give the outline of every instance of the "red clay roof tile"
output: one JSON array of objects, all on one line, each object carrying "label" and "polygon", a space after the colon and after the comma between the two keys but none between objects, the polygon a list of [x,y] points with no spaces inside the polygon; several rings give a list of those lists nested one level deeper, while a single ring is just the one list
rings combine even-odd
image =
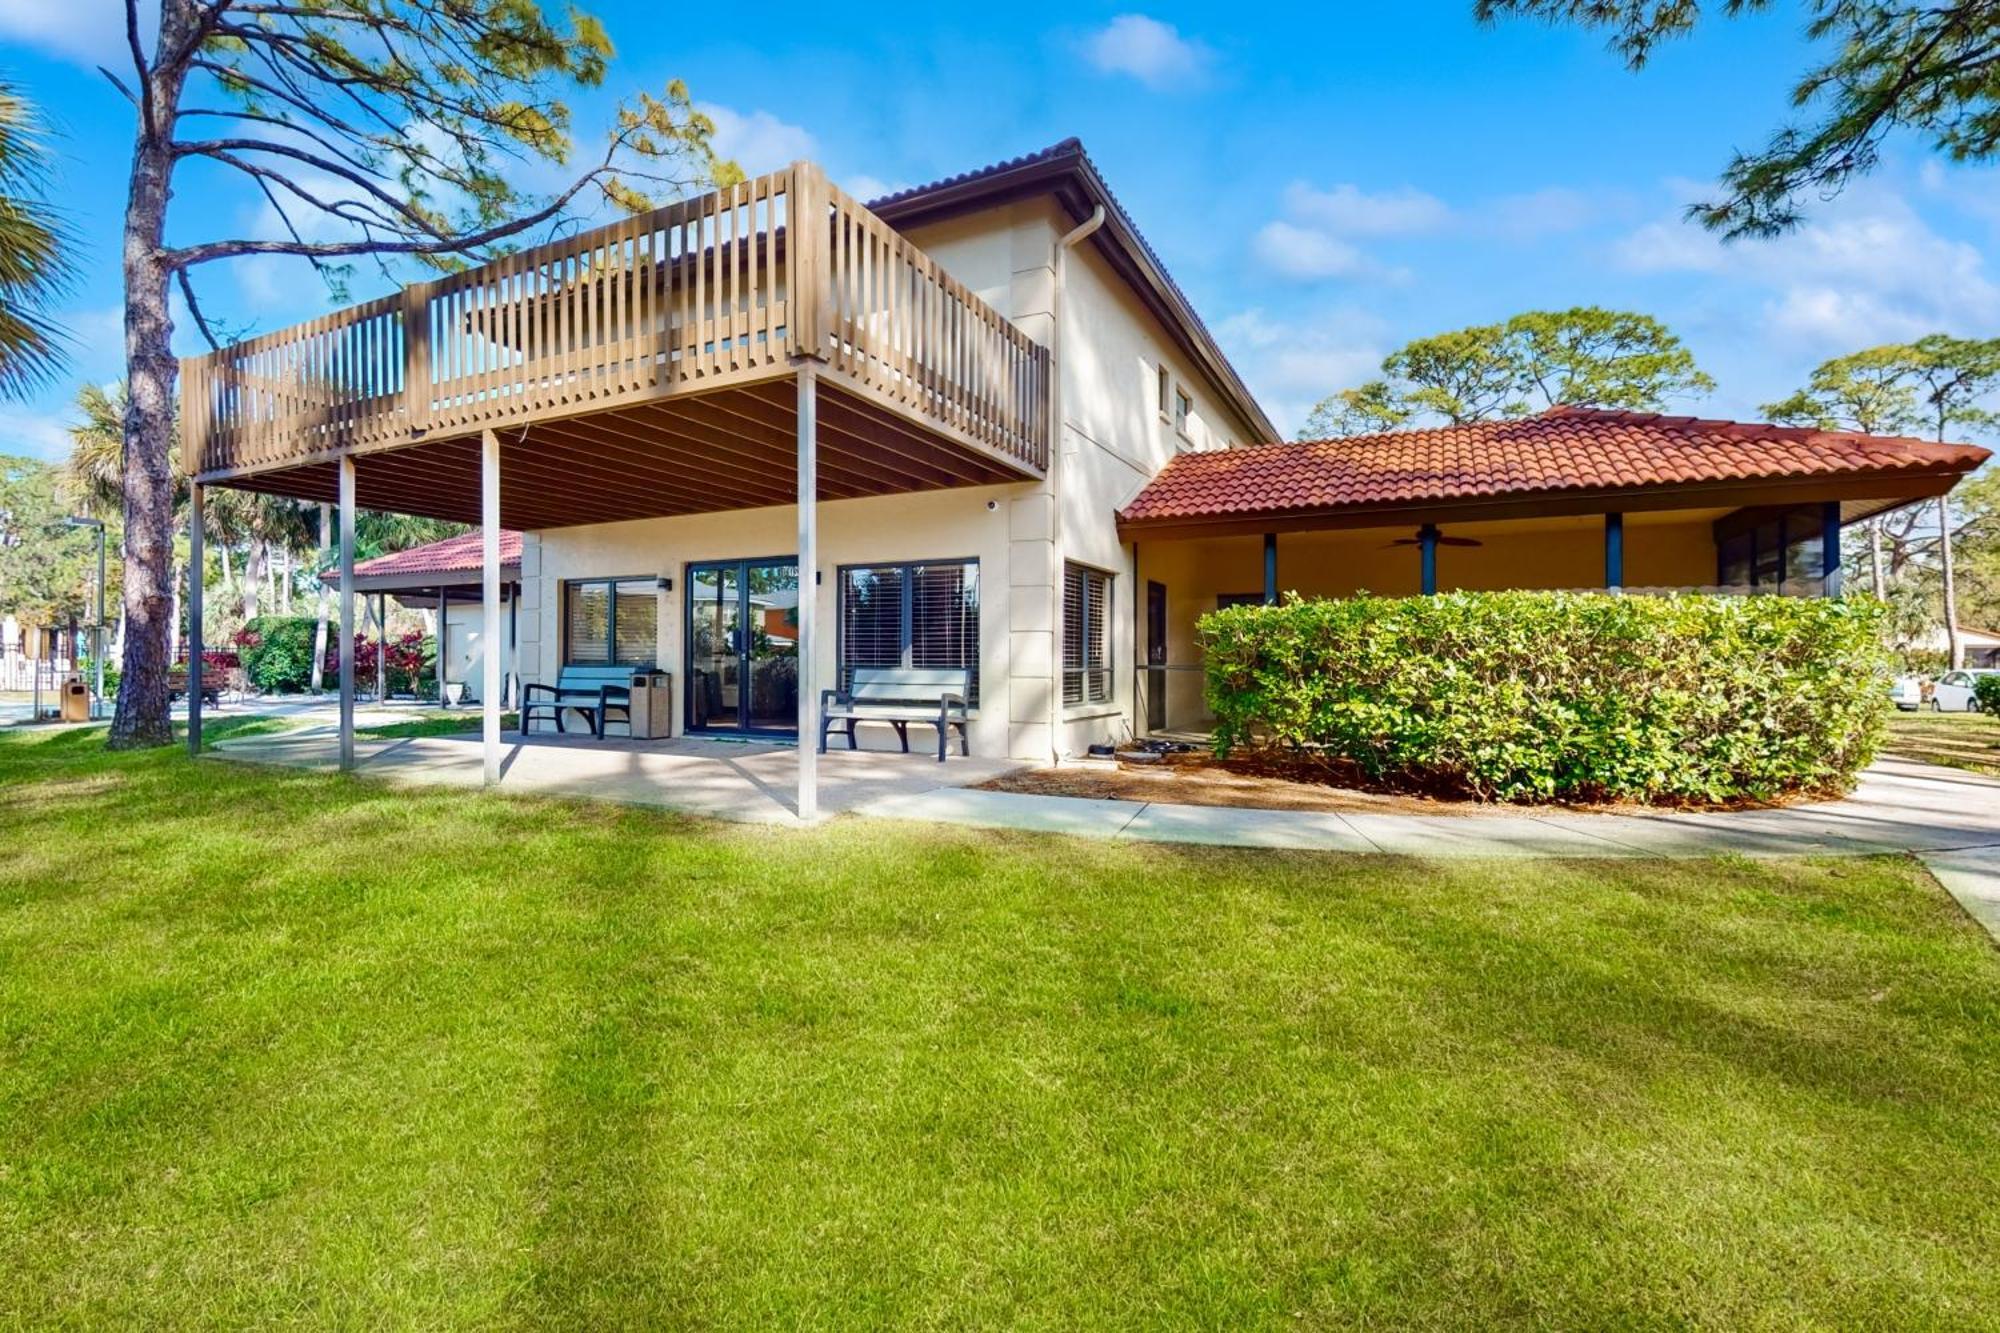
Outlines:
[{"label": "red clay roof tile", "polygon": [[1738,481],[1785,480],[1918,470],[1970,472],[1991,455],[1977,446],[1680,416],[1559,407],[1534,417],[1316,441],[1182,454],[1152,479],[1118,515],[1122,523],[1139,524],[1442,501],[1524,497],[1544,493]]},{"label": "red clay roof tile", "polygon": [[[476,530],[468,533],[366,560],[355,564],[356,577],[463,572],[480,569],[482,564],[482,534]],[[520,564],[522,557],[522,533],[504,529],[500,533],[500,558],[503,566]],[[331,582],[338,583],[338,572],[329,570]]]}]

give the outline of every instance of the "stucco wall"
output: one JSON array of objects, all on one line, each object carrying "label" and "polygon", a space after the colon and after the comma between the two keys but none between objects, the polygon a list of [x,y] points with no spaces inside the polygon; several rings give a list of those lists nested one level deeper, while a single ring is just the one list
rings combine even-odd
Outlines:
[{"label": "stucco wall", "polygon": [[[674,730],[683,729],[686,691],[684,641],[689,564],[714,560],[795,556],[797,545],[796,511],[789,506],[548,530],[530,535],[523,552],[524,587],[519,652],[523,680],[553,682],[562,665],[561,584],[566,579],[617,577],[673,579],[673,590],[659,592],[658,664],[674,674]],[[981,704],[968,732],[974,753],[1004,754],[1008,739],[1005,688],[1010,669],[1008,560],[1009,502],[1018,487],[978,487],[900,496],[823,502],[819,508],[818,643],[815,660],[822,689],[835,682],[838,568],[847,564],[976,558],[980,563]],[[864,746],[894,748],[894,733],[885,727],[862,728]]]}]

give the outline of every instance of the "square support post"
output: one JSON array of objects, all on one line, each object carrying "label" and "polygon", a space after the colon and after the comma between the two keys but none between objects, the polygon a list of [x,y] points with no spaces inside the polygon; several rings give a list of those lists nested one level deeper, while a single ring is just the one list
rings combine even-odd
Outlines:
[{"label": "square support post", "polygon": [[500,779],[501,694],[502,686],[500,600],[500,461],[498,436],[489,429],[481,433],[482,594],[483,598],[482,649],[483,680],[481,689],[483,782],[488,786],[497,785]]},{"label": "square support post", "polygon": [[377,705],[385,705],[388,699],[386,658],[389,644],[387,636],[387,592],[379,592],[376,602],[376,615],[378,639],[377,666]]},{"label": "square support post", "polygon": [[797,664],[798,699],[797,778],[796,810],[801,822],[817,819],[817,748],[820,707],[816,673],[817,532],[816,485],[816,364],[808,360],[799,366],[797,381],[797,497],[799,582]]},{"label": "square support post", "polygon": [[1275,606],[1278,601],[1278,569],[1277,558],[1278,554],[1276,533],[1265,533],[1263,537],[1264,569],[1264,605]]},{"label": "square support post", "polygon": [[1837,597],[1842,594],[1843,586],[1841,541],[1842,537],[1841,507],[1839,501],[1826,501],[1822,507],[1822,596]]},{"label": "square support post", "polygon": [[1422,594],[1427,596],[1436,594],[1437,588],[1437,553],[1439,530],[1435,525],[1427,523],[1421,526],[1418,533],[1420,556],[1420,585]]},{"label": "square support post", "polygon": [[1608,590],[1621,590],[1624,583],[1624,526],[1622,513],[1609,512],[1604,515],[1604,583]]},{"label": "square support post", "polygon": [[339,614],[340,636],[338,652],[338,738],[339,766],[342,771],[351,771],[355,766],[355,658],[354,653],[355,619],[354,563],[356,471],[353,457],[344,454],[338,462],[338,520]]},{"label": "square support post", "polygon": [[189,487],[189,582],[187,604],[190,629],[190,653],[188,673],[188,716],[187,739],[190,756],[198,755],[202,745],[202,726],[204,585],[205,487],[197,482]]},{"label": "square support post", "polygon": [[446,672],[445,651],[448,640],[447,620],[448,604],[447,587],[441,584],[438,593],[438,602],[434,652],[434,667],[439,707],[449,707],[449,699],[446,687]]}]

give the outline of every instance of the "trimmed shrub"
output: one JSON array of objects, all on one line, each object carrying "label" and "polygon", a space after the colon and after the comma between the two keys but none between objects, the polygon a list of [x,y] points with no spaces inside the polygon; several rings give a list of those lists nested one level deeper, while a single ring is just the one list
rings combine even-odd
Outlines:
[{"label": "trimmed shrub", "polygon": [[1498,592],[1392,599],[1366,596],[1225,609],[1203,617],[1200,628],[1218,754],[1252,742],[1317,753],[1378,782],[1505,801],[1564,800],[1716,801],[1846,789],[1873,756],[1884,725],[1888,660],[1879,638],[1882,605],[1868,598],[1828,599]]},{"label": "trimmed shrub", "polygon": [[[387,687],[390,696],[405,695],[431,697],[436,694],[435,639],[418,631],[409,631],[389,642],[387,656]],[[357,633],[355,637],[355,671],[358,690],[372,691],[377,680],[377,656],[379,645],[367,635]],[[337,681],[339,669],[339,648],[336,640],[330,642],[323,665],[324,679]]]},{"label": "trimmed shrub", "polygon": [[2000,715],[2000,675],[1983,675],[1974,678],[1974,700],[1979,710],[1987,714]]},{"label": "trimmed shrub", "polygon": [[234,638],[248,682],[259,691],[267,693],[295,693],[309,689],[316,623],[314,617],[260,616],[248,622]]}]

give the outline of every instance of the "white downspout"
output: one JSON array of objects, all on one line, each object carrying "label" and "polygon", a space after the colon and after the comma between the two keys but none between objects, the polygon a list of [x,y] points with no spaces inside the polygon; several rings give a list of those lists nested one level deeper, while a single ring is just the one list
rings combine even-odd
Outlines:
[{"label": "white downspout", "polygon": [[1051,498],[1051,529],[1056,580],[1051,594],[1052,660],[1050,715],[1052,760],[1059,762],[1063,755],[1064,721],[1062,667],[1064,560],[1061,481],[1064,432],[1063,382],[1066,372],[1064,356],[1066,262],[1069,251],[1098,230],[1107,218],[1104,206],[1097,204],[1090,217],[1056,241],[1052,258],[1052,324],[1049,449],[1049,491]]}]

